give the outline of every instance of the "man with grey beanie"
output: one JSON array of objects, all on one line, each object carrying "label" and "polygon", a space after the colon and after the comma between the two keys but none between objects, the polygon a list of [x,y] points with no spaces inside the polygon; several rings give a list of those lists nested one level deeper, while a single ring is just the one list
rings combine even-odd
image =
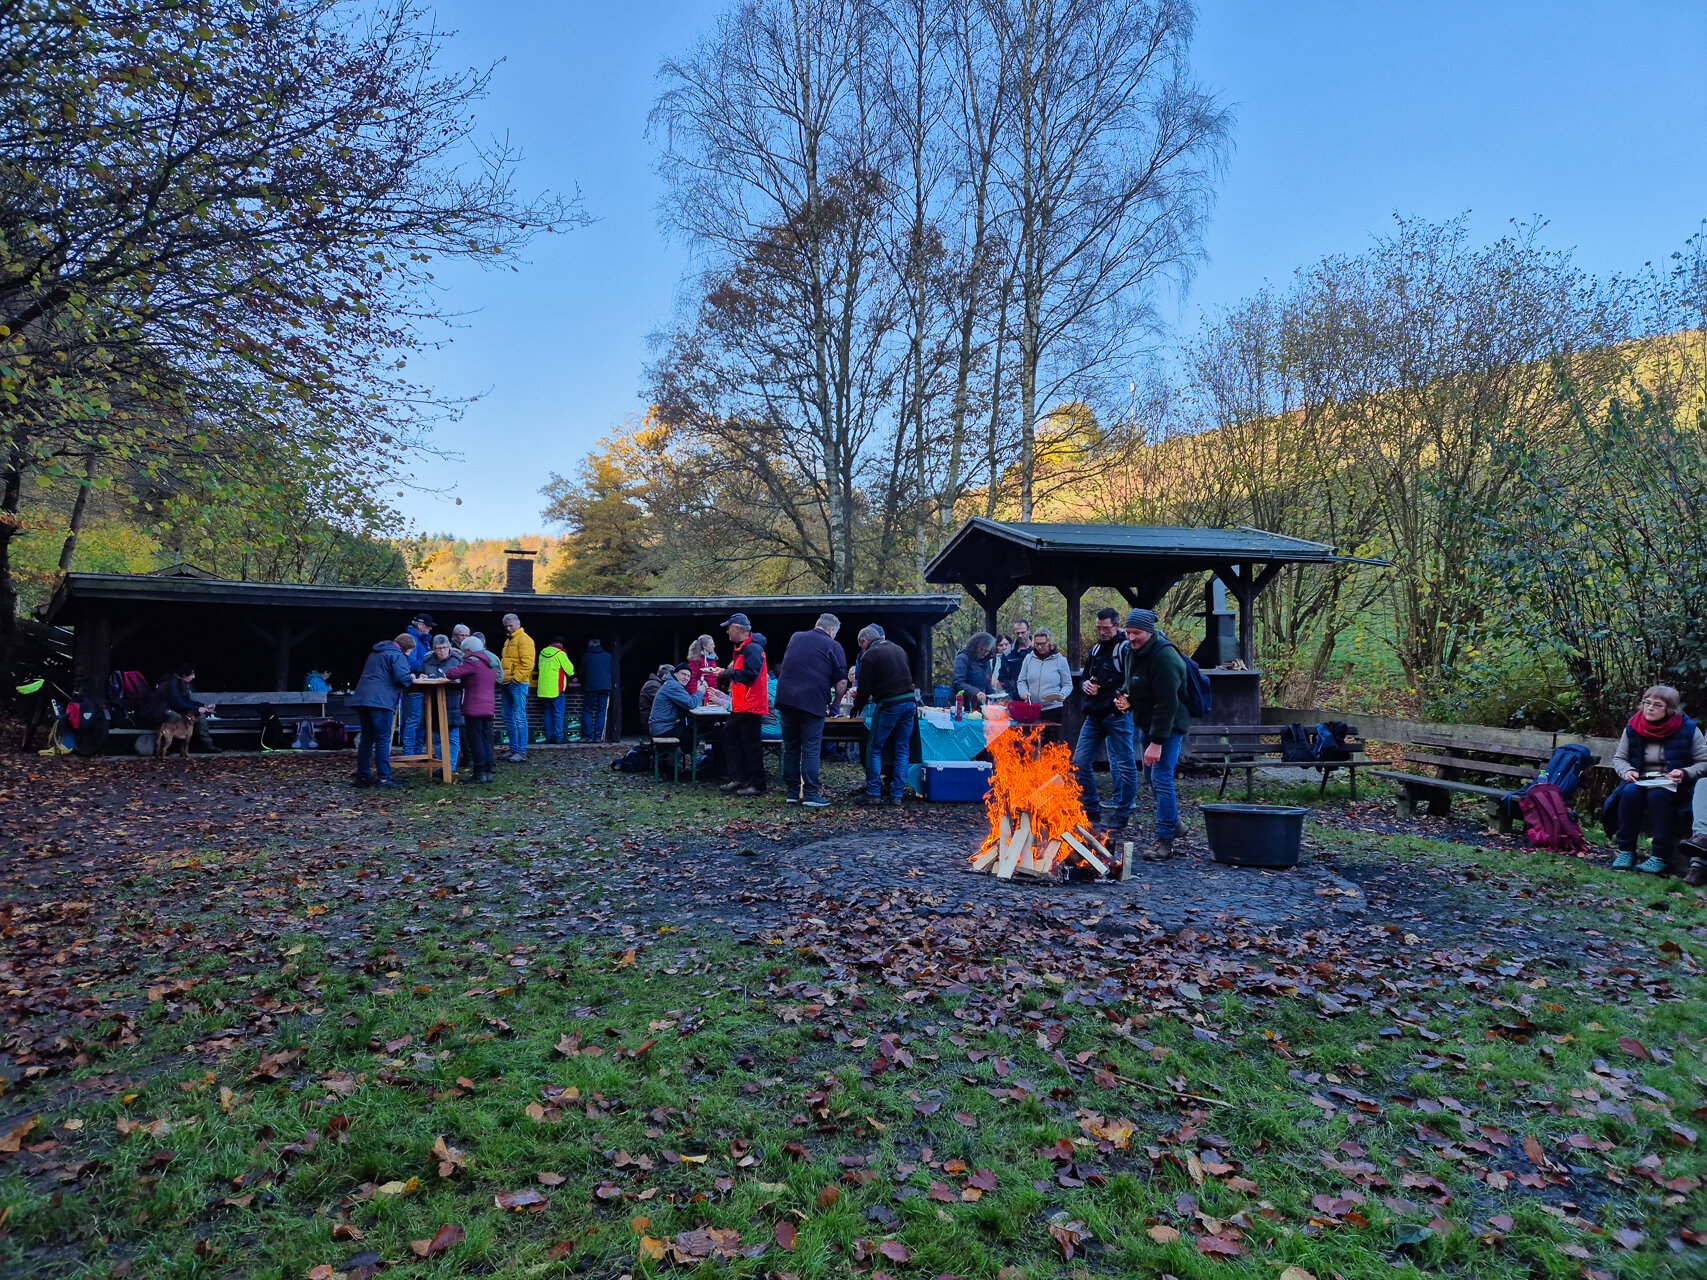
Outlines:
[{"label": "man with grey beanie", "polygon": [[1117,709],[1131,712],[1142,749],[1142,772],[1155,798],[1157,814],[1155,840],[1145,859],[1156,860],[1172,858],[1179,814],[1174,774],[1192,721],[1184,694],[1187,672],[1183,656],[1159,633],[1158,615],[1150,609],[1131,609],[1124,622],[1128,643],[1121,693],[1113,701]]}]

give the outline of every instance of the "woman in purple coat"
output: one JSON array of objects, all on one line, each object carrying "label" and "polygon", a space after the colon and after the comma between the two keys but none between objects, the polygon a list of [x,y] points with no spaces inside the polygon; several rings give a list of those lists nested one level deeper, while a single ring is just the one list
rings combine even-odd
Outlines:
[{"label": "woman in purple coat", "polygon": [[495,712],[495,693],[500,671],[486,659],[484,641],[470,635],[463,643],[464,661],[444,671],[446,678],[459,681],[462,688],[462,707],[476,783],[493,782],[493,720]]}]

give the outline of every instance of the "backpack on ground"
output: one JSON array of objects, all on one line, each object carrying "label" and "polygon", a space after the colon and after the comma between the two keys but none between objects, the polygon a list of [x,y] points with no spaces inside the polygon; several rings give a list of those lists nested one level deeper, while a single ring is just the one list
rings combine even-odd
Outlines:
[{"label": "backpack on ground", "polygon": [[307,719],[297,721],[297,729],[294,747],[299,750],[309,750],[316,749],[318,745],[314,721]]},{"label": "backpack on ground", "polygon": [[330,750],[348,749],[351,745],[349,729],[338,720],[323,720],[315,727],[315,740],[319,749]]},{"label": "backpack on ground", "polygon": [[1308,762],[1316,759],[1315,732],[1313,727],[1301,724],[1288,724],[1281,727],[1280,736],[1281,758],[1283,762]]},{"label": "backpack on ground", "polygon": [[1521,798],[1534,786],[1544,782],[1556,786],[1569,808],[1581,783],[1583,771],[1594,758],[1586,747],[1576,744],[1566,744],[1556,748],[1536,781],[1506,794],[1501,800],[1502,814],[1509,819],[1521,814]]},{"label": "backpack on ground", "polygon": [[613,760],[610,767],[614,770],[629,773],[640,773],[650,771],[653,763],[652,748],[649,742],[632,747],[622,755]]},{"label": "backpack on ground", "polygon": [[1560,789],[1551,782],[1536,782],[1518,796],[1518,803],[1525,825],[1525,833],[1531,848],[1571,853],[1586,853],[1587,845],[1582,830],[1570,812]]},{"label": "backpack on ground", "polygon": [[1354,753],[1348,742],[1349,738],[1356,736],[1357,730],[1345,722],[1334,721],[1317,724],[1314,728],[1312,746],[1314,759],[1327,763],[1352,760]]}]

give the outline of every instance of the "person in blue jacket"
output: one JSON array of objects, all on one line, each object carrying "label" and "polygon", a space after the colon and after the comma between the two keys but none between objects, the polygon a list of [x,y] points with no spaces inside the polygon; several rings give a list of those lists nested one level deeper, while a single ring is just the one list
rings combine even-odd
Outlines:
[{"label": "person in blue jacket", "polygon": [[[401,743],[405,755],[424,754],[423,693],[404,693],[401,702],[402,716]],[[431,655],[431,636],[435,623],[431,614],[423,612],[414,616],[406,633],[411,643],[405,654],[411,673],[419,673],[424,662]]]},{"label": "person in blue jacket", "polygon": [[390,765],[390,744],[394,711],[402,694],[411,686],[414,677],[407,654],[413,649],[415,636],[407,631],[393,640],[377,642],[368,655],[361,675],[349,700],[349,705],[357,711],[360,722],[357,761],[354,783],[359,787],[377,786],[398,789],[402,786],[392,779]]}]

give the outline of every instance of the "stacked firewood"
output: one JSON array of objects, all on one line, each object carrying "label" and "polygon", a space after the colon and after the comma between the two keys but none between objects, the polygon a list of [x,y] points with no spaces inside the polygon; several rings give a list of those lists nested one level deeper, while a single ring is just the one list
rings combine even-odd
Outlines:
[{"label": "stacked firewood", "polygon": [[1115,855],[1092,831],[1071,764],[1071,751],[1062,743],[1040,743],[1038,730],[1013,728],[994,740],[989,749],[994,763],[991,786],[986,798],[991,829],[981,849],[972,857],[972,869],[1008,880],[1016,875],[1048,879],[1083,869],[1099,878],[1123,878],[1128,868],[1125,854]]}]

